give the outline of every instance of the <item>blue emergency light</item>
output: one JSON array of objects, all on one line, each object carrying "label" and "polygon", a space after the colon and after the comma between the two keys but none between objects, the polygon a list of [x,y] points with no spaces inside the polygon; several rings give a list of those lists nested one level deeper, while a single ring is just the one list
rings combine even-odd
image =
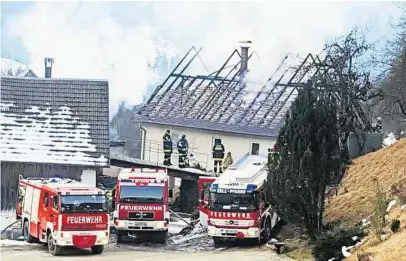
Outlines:
[{"label": "blue emergency light", "polygon": [[211,192],[215,192],[218,188],[218,184],[211,184],[210,189]]},{"label": "blue emergency light", "polygon": [[253,184],[247,184],[247,192],[249,193],[255,191],[257,189],[257,185]]},{"label": "blue emergency light", "polygon": [[61,178],[62,180],[62,177],[58,175],[54,175],[50,178],[50,182],[56,183],[57,181],[58,183]]}]

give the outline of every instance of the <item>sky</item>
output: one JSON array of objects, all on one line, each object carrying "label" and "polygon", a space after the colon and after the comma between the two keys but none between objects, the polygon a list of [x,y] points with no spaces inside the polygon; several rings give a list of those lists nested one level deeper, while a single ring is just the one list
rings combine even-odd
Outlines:
[{"label": "sky", "polygon": [[318,53],[326,42],[338,36],[346,35],[354,25],[369,26],[368,36],[372,41],[390,39],[393,35],[390,24],[401,13],[396,5],[390,2],[295,2],[277,1],[267,2],[261,1],[239,2],[7,2],[1,1],[1,56],[19,61],[27,65],[39,76],[44,75],[44,57],[53,57],[55,61],[53,68],[53,78],[79,78],[108,79],[110,88],[110,107],[111,115],[115,113],[120,102],[124,101],[129,105],[139,104],[162,80],[191,46],[203,47],[197,63],[190,68],[190,73],[204,74],[218,69],[235,48],[239,47],[238,40],[249,40],[253,42],[251,49],[257,53],[249,65],[253,80],[264,81],[270,76],[281,60],[288,53],[304,55],[310,52]]}]

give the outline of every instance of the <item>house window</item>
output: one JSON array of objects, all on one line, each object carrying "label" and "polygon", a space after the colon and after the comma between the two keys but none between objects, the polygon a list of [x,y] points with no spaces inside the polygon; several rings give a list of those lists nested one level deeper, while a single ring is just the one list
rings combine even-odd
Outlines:
[{"label": "house window", "polygon": [[252,142],[251,145],[251,155],[259,155],[260,144],[258,143],[256,143]]},{"label": "house window", "polygon": [[213,137],[212,140],[212,146],[213,148],[216,143],[217,142],[221,143],[221,139],[219,138]]}]

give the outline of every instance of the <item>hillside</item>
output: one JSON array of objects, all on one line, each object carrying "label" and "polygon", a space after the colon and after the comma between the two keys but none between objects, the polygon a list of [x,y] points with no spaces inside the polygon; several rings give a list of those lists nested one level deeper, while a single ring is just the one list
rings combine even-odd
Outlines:
[{"label": "hillside", "polygon": [[406,185],[406,137],[391,146],[369,154],[354,160],[352,165],[349,168],[342,182],[338,191],[338,196],[332,197],[327,205],[326,212],[326,222],[340,220],[352,224],[356,223],[365,218],[368,218],[372,213],[373,206],[371,202],[374,196],[374,185],[373,180],[376,178],[383,189],[387,194],[388,202],[394,199],[398,201],[389,213],[389,225],[392,219],[399,219],[401,223],[401,228],[399,233],[392,233],[388,224],[383,230],[385,234],[390,235],[387,239],[382,241],[377,238],[374,233],[369,233],[364,242],[359,248],[354,250],[351,256],[345,260],[352,261],[357,261],[357,253],[371,253],[375,260],[386,261],[405,260],[406,252],[406,211],[401,211],[400,206],[406,203],[406,202],[399,202],[399,198],[391,194],[391,185],[403,184]]},{"label": "hillside", "polygon": [[358,222],[364,218],[372,214],[371,201],[374,185],[373,181],[375,177],[383,189],[389,194],[392,185],[397,184],[406,184],[406,138],[403,138],[393,145],[368,154],[362,157],[355,159],[349,168],[338,190],[338,196],[332,197],[328,203],[325,214],[327,221],[342,220],[352,222]]}]

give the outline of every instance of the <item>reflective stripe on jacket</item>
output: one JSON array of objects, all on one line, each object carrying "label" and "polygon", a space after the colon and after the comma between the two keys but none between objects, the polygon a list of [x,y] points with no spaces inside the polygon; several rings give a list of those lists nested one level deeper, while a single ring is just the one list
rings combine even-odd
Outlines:
[{"label": "reflective stripe on jacket", "polygon": [[214,146],[213,147],[212,156],[214,160],[222,160],[224,158],[225,154],[224,152],[225,150],[224,146],[222,144],[218,144]]}]

